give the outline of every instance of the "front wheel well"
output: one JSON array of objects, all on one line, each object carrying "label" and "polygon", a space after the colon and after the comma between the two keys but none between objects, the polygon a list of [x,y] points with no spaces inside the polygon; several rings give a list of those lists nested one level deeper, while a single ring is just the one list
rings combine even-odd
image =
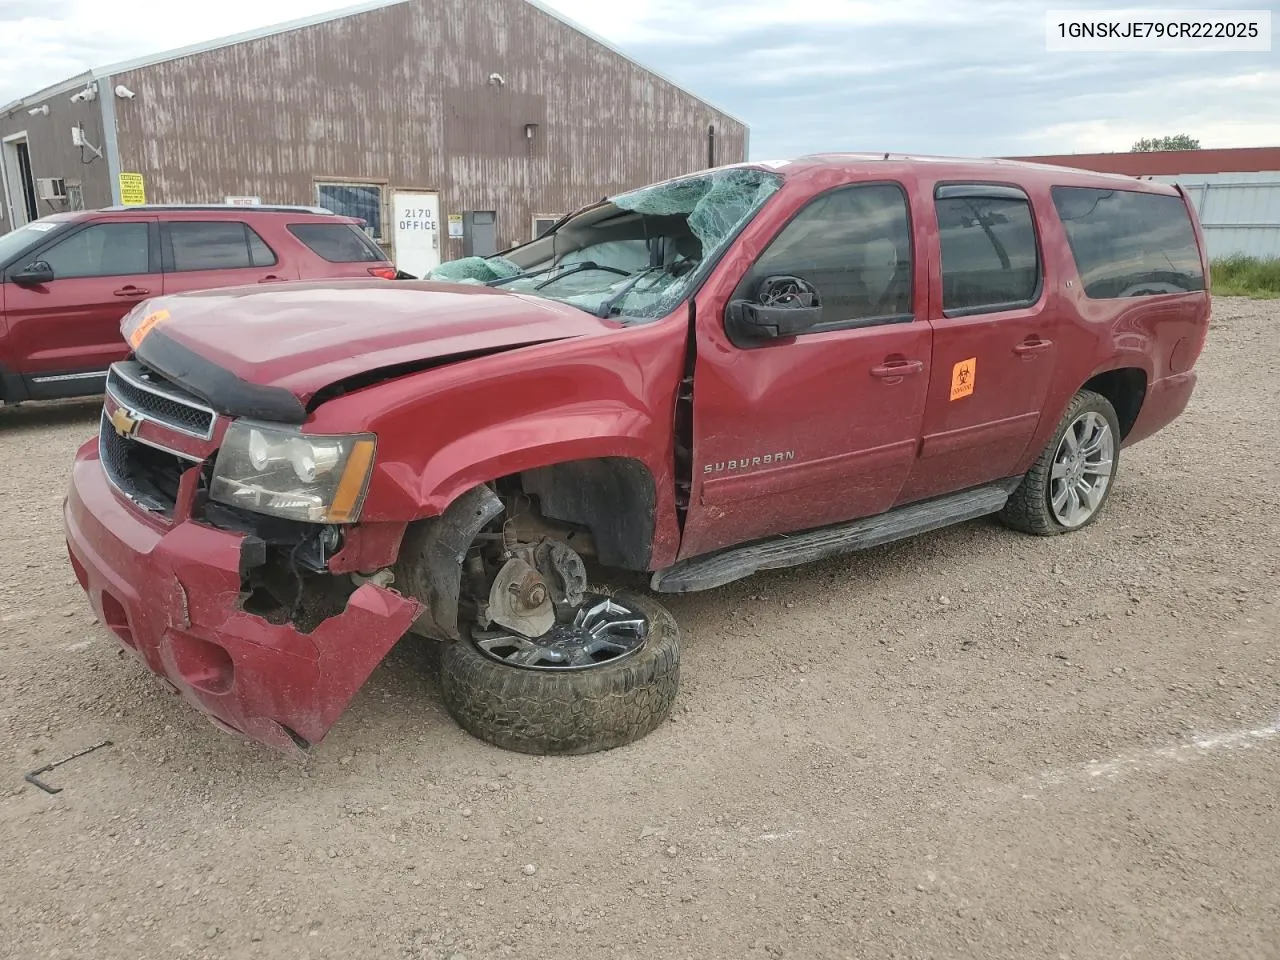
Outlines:
[{"label": "front wheel well", "polygon": [[590,532],[597,560],[605,566],[642,571],[648,569],[656,520],[656,485],[651,472],[642,461],[624,457],[603,457],[563,462],[522,472],[518,479],[522,492],[537,499],[539,511],[544,519],[585,528]]},{"label": "front wheel well", "polygon": [[1085,383],[1081,389],[1095,392],[1106,398],[1115,410],[1120,429],[1121,439],[1127,436],[1136,422],[1146,394],[1147,378],[1146,372],[1139,368],[1120,368],[1098,374]]}]

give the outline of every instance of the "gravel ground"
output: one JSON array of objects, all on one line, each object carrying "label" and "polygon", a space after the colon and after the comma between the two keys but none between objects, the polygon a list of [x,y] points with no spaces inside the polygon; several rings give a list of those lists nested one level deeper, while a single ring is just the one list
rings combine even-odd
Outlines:
[{"label": "gravel ground", "polygon": [[[0,953],[17,957],[150,958],[826,957],[1273,958],[1280,956],[1280,718],[1276,640],[1280,623],[1280,379],[1280,304],[1220,299],[1192,408],[1168,430],[1128,452],[1105,518],[1080,534],[1042,541],[979,522],[853,557],[767,575],[669,603],[685,632],[683,691],[675,718],[639,744],[586,758],[540,759],[505,753],[467,737],[444,714],[430,653],[405,643],[382,665],[316,754],[301,764],[221,733],[161,688],[93,619],[64,559],[59,509],[74,448],[94,430],[95,403],[0,409],[0,533],[12,572],[0,584]],[[21,773],[105,737],[116,744],[55,771],[56,798],[23,784]]]}]

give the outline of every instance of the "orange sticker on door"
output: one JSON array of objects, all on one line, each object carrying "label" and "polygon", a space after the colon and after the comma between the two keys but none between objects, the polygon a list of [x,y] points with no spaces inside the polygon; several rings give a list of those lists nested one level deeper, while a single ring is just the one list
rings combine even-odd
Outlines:
[{"label": "orange sticker on door", "polygon": [[950,400],[955,401],[971,395],[974,391],[974,387],[976,376],[976,357],[957,362],[953,367],[950,395]]},{"label": "orange sticker on door", "polygon": [[130,334],[128,339],[131,347],[136,349],[147,335],[156,325],[169,319],[170,315],[168,310],[162,309],[151,313],[144,317]]}]

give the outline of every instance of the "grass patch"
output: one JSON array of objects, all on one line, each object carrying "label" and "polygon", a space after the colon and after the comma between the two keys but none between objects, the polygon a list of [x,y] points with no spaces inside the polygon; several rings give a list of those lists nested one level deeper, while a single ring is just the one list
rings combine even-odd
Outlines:
[{"label": "grass patch", "polygon": [[1260,299],[1280,299],[1280,258],[1259,258],[1240,255],[1233,255],[1211,261],[1211,282],[1212,294],[1220,296],[1242,296]]}]

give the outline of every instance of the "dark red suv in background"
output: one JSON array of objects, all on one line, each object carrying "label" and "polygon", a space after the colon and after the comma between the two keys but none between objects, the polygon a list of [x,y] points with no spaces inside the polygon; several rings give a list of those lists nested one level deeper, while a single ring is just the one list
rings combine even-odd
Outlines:
[{"label": "dark red suv in background", "polygon": [[203,289],[292,280],[375,276],[392,279],[397,273],[382,250],[362,232],[360,220],[338,216],[319,208],[266,206],[255,207],[152,205],[50,215],[0,237],[0,401],[12,403],[101,393],[109,364],[126,356],[129,348],[120,335],[120,321],[138,302],[153,297]]}]

